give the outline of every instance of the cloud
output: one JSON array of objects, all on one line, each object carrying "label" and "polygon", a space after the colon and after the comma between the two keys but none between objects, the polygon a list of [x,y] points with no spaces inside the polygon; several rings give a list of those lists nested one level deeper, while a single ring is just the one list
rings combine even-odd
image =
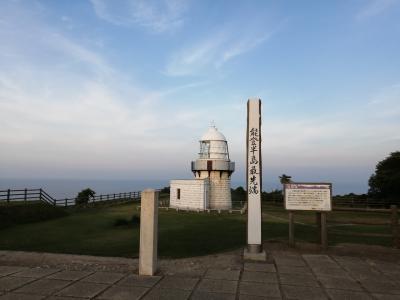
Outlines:
[{"label": "cloud", "polygon": [[[190,130],[202,116],[197,112],[192,112],[183,106],[178,108],[163,104],[163,97],[203,83],[188,84],[164,91],[150,90],[133,81],[129,76],[114,68],[102,51],[84,40],[71,38],[55,27],[47,24],[36,11],[27,7],[16,5],[2,15],[8,25],[0,28],[0,113],[1,166],[0,177],[12,174],[16,176],[25,176],[36,166],[48,171],[49,176],[54,173],[61,174],[66,171],[67,176],[76,176],[86,169],[85,174],[95,174],[97,169],[110,170],[115,174],[122,170],[131,174],[135,171],[154,168],[154,164],[149,161],[163,149],[164,154],[171,153],[171,159],[167,162],[172,164],[174,155],[185,142],[181,140],[181,135]],[[25,164],[30,168],[20,168],[19,174],[13,173],[14,168]],[[26,14],[27,18],[16,18],[15,14]],[[181,128],[183,123],[187,123],[186,128]]]},{"label": "cloud", "polygon": [[[224,28],[216,31],[210,36],[198,42],[196,42],[179,50],[171,56],[165,67],[165,74],[172,76],[182,76],[200,73],[210,68],[218,69],[228,62],[236,57],[247,53],[269,40],[277,31],[279,26],[269,31],[265,32],[265,28],[257,23],[257,26],[251,26],[245,29],[239,30]],[[262,32],[256,28],[263,28]]]},{"label": "cloud", "polygon": [[375,112],[375,118],[382,118],[386,120],[389,118],[400,119],[400,83],[389,85],[382,88],[376,93],[372,95],[368,103],[368,107],[370,110]]},{"label": "cloud", "polygon": [[366,19],[376,16],[386,11],[390,8],[397,3],[399,3],[398,0],[370,0],[368,4],[361,9],[361,10],[357,12],[355,18],[360,21]]},{"label": "cloud", "polygon": [[117,6],[113,0],[90,0],[97,16],[102,19],[115,25],[129,27],[138,25],[148,29],[153,32],[157,33],[173,31],[182,26],[184,22],[184,18],[183,15],[187,8],[188,4],[186,0],[164,0],[160,1],[146,0],[127,0],[119,1]]}]

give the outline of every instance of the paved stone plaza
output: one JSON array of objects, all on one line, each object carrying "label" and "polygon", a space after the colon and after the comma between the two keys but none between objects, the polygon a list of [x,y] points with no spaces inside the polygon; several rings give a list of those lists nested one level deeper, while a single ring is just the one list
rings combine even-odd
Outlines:
[{"label": "paved stone plaza", "polygon": [[54,300],[89,299],[113,299],[117,300],[148,299],[244,299],[377,299],[400,299],[400,267],[398,263],[369,258],[319,254],[305,254],[281,252],[270,253],[267,263],[257,263],[243,262],[238,252],[228,255],[218,255],[209,257],[207,261],[214,260],[213,264],[201,263],[201,257],[198,261],[186,259],[184,264],[171,266],[161,262],[160,267],[161,271],[159,276],[149,277],[138,277],[134,271],[110,271],[110,264],[103,270],[97,270],[87,263],[74,265],[75,255],[71,260],[72,265],[64,265],[56,268],[43,259],[45,266],[37,267],[16,265],[14,260],[8,266],[6,259],[0,259],[0,300],[50,299]]}]

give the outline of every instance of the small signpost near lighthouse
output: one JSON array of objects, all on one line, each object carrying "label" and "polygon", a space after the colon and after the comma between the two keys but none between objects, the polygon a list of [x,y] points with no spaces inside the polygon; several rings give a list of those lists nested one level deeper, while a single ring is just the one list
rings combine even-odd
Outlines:
[{"label": "small signpost near lighthouse", "polygon": [[247,131],[246,135],[247,153],[247,171],[246,175],[247,183],[247,199],[248,207],[247,230],[247,247],[244,251],[244,259],[257,260],[266,260],[266,254],[262,247],[262,239],[261,224],[262,220],[261,211],[262,174],[261,140],[261,100],[258,98],[253,98],[248,100],[247,105]]}]

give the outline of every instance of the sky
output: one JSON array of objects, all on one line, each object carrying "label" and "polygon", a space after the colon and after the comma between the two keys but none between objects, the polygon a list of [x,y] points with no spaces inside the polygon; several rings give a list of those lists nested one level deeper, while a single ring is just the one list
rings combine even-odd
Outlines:
[{"label": "sky", "polygon": [[245,162],[246,101],[250,97],[262,98],[263,176],[265,190],[279,187],[278,176],[284,173],[292,176],[295,181],[333,182],[334,191],[366,193],[368,177],[374,172],[375,164],[400,148],[400,0],[286,1],[103,0],[61,1],[0,1],[0,178],[164,179],[191,178],[190,161],[196,159],[199,148],[198,141],[213,120],[228,141],[231,159],[236,162],[236,170],[231,181],[245,182]]}]

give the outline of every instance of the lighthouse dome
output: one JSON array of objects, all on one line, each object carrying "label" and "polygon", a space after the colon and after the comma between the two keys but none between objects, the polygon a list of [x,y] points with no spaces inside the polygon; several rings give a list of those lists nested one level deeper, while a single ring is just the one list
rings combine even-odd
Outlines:
[{"label": "lighthouse dome", "polygon": [[201,138],[201,141],[226,141],[226,139],[224,135],[220,132],[219,132],[215,126],[210,126],[208,130],[203,135]]},{"label": "lighthouse dome", "polygon": [[228,145],[225,136],[217,130],[216,126],[210,126],[207,132],[202,135],[200,142],[200,148],[199,159],[206,159],[229,160]]}]

